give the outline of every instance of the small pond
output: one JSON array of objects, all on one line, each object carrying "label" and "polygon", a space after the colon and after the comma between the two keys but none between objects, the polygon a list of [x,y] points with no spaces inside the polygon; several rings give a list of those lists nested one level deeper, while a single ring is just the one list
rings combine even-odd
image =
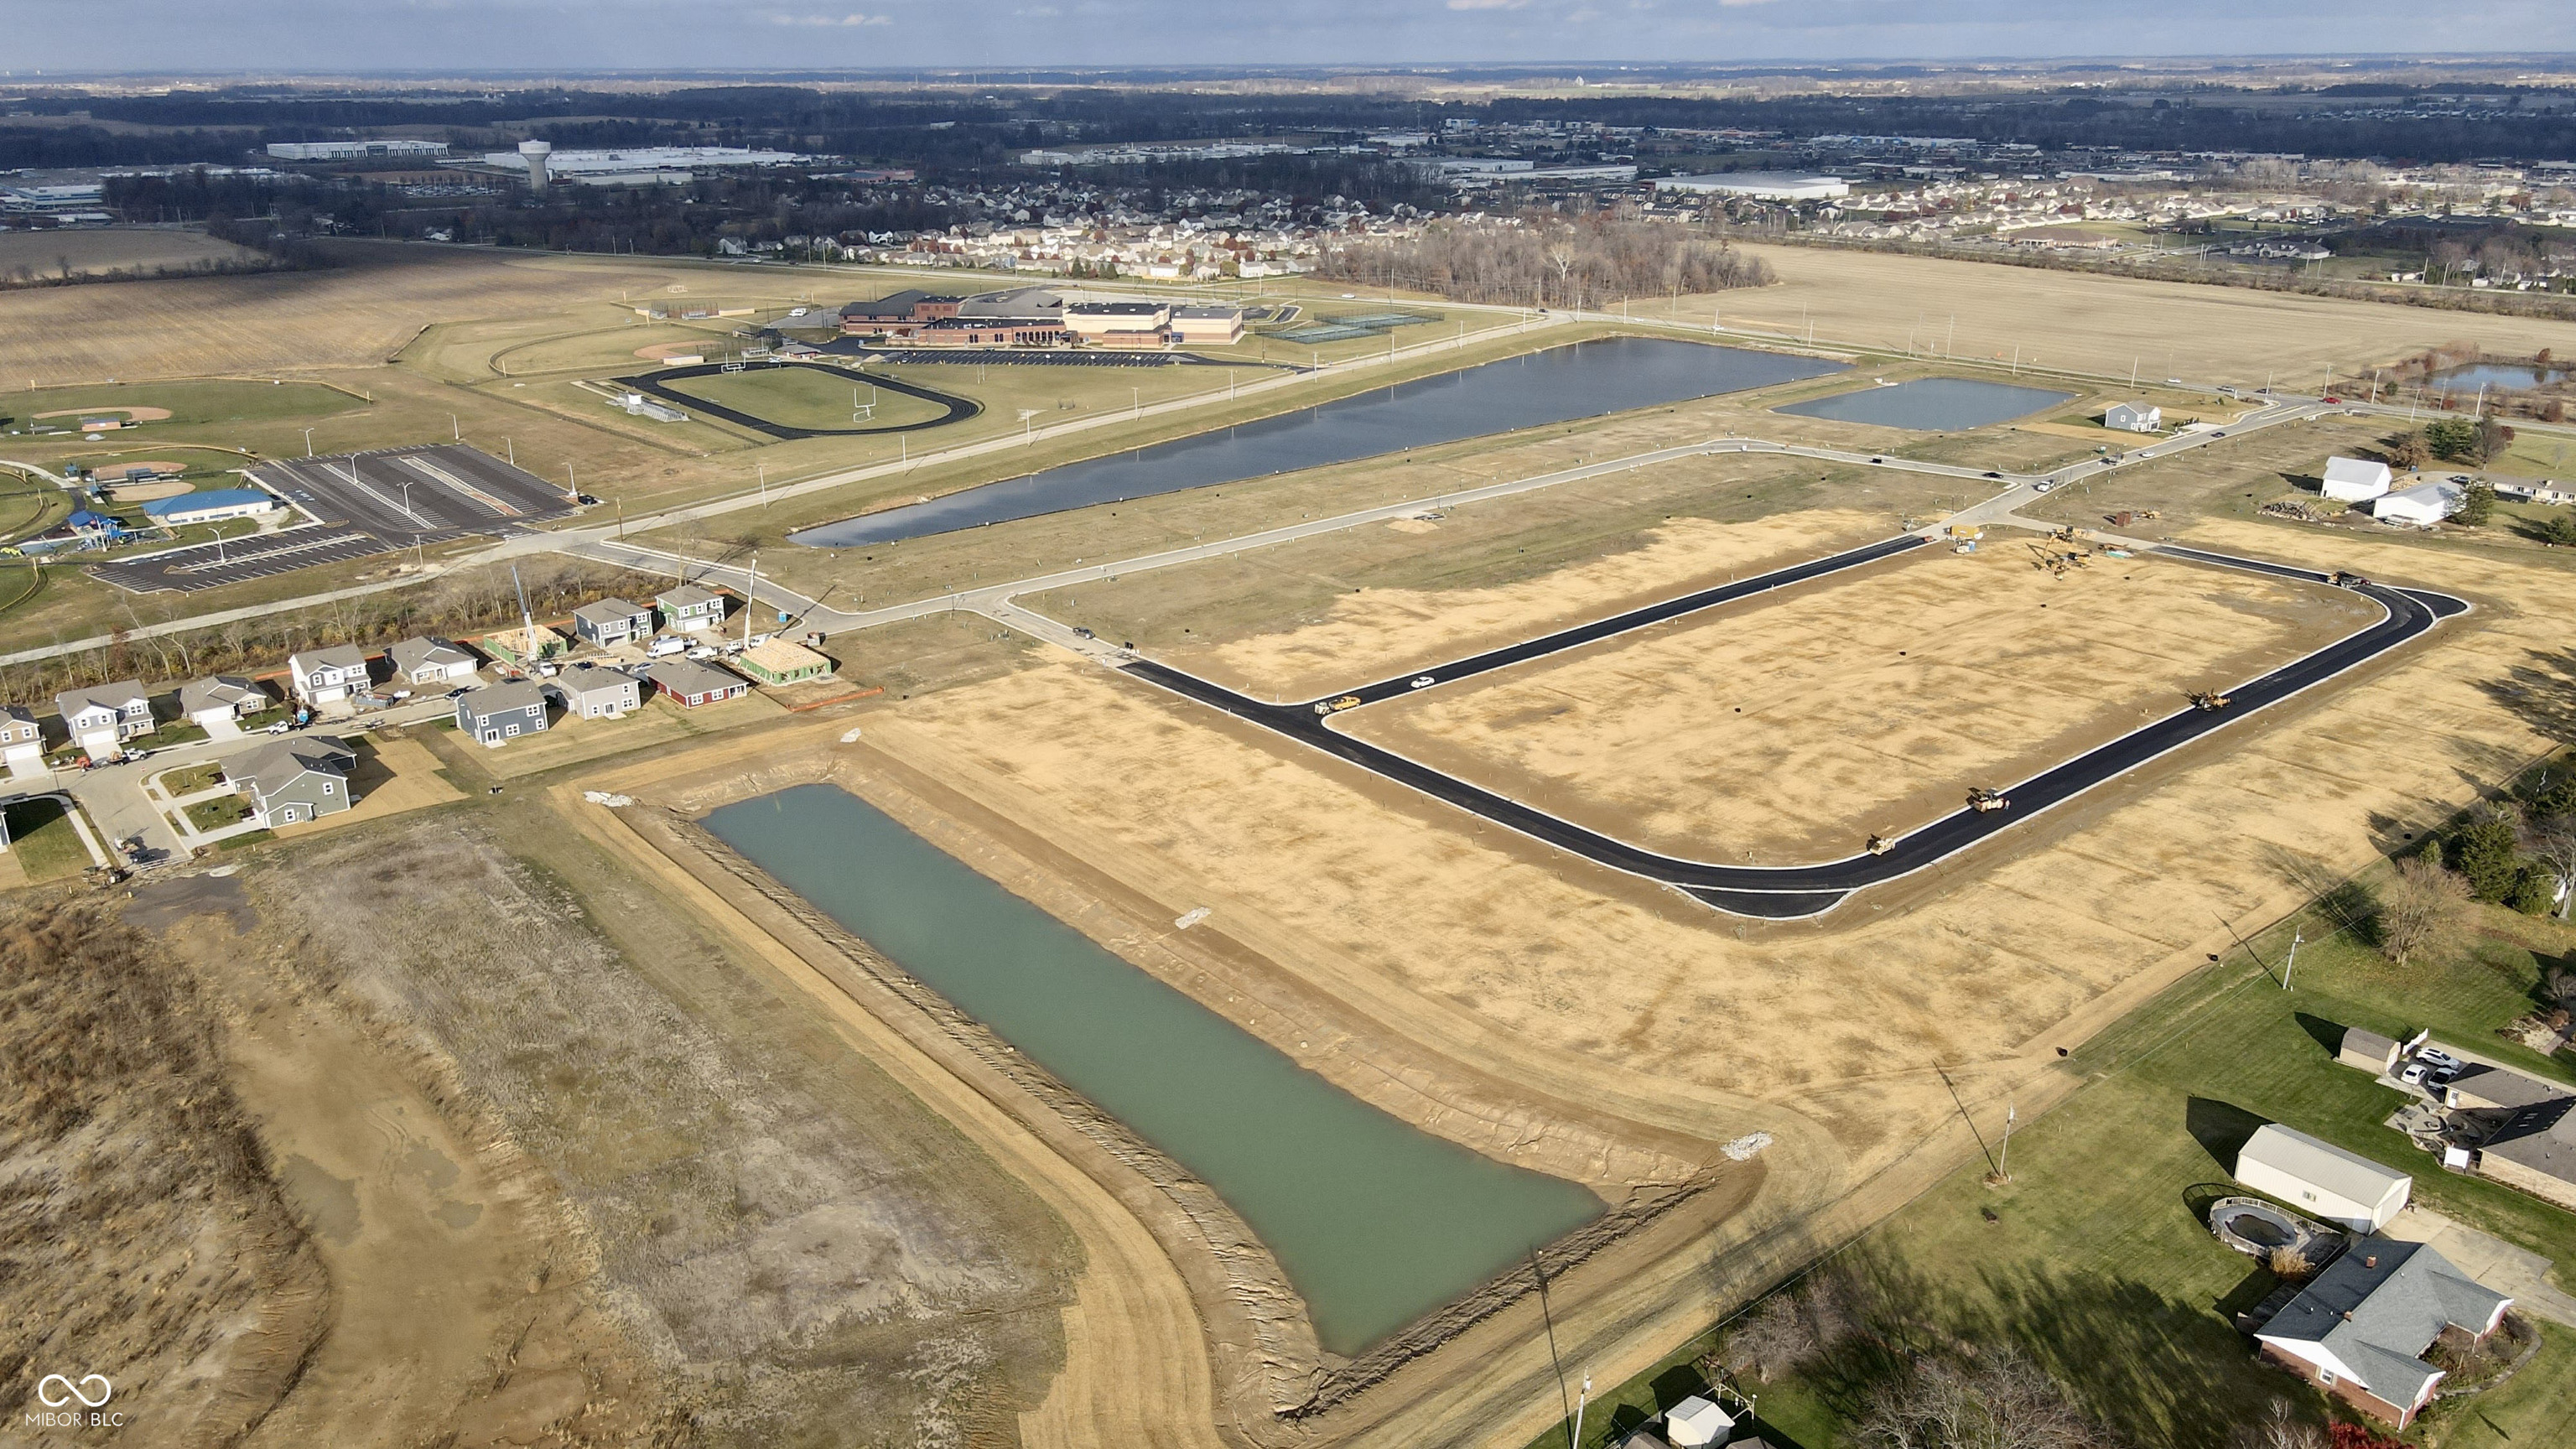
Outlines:
[{"label": "small pond", "polygon": [[2575,374],[2565,367],[2479,363],[2444,370],[2427,377],[2425,387],[2431,391],[2473,392],[2482,387],[2492,390],[2528,390],[2568,382]]},{"label": "small pond", "polygon": [[721,808],[703,822],[721,839],[1211,1185],[1268,1246],[1305,1302],[1324,1349],[1351,1355],[1476,1286],[1604,1210],[1602,1200],[1573,1182],[1506,1165],[1408,1125],[1352,1097],[1231,1021],[1114,955],[839,788],[810,784]]},{"label": "small pond", "polygon": [[1961,431],[2013,419],[2072,400],[2074,393],[1974,379],[1935,377],[1835,394],[1775,408],[1776,412],[1846,422],[1927,431]]},{"label": "small pond", "polygon": [[1492,434],[1814,378],[1843,370],[1842,364],[1812,358],[1676,340],[1615,338],[1563,346],[1373,390],[1298,411],[980,486],[790,534],[791,542],[836,549],[889,542],[1338,463]]}]

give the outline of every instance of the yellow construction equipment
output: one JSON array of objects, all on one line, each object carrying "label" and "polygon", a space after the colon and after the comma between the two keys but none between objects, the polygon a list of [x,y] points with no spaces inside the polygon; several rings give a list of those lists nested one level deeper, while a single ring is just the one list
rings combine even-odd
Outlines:
[{"label": "yellow construction equipment", "polygon": [[2009,800],[1999,791],[1984,787],[1972,787],[1967,791],[1966,804],[1977,813],[1986,813],[2009,808]]},{"label": "yellow construction equipment", "polygon": [[2189,695],[2190,703],[2196,708],[2205,712],[2212,712],[2225,709],[2232,703],[2232,696],[2219,694],[2213,691],[2196,691]]},{"label": "yellow construction equipment", "polygon": [[1358,706],[1362,701],[1357,695],[1347,695],[1330,701],[1319,703],[1313,707],[1318,715],[1327,715]]},{"label": "yellow construction equipment", "polygon": [[1983,538],[1985,530],[1982,526],[1953,524],[1946,527],[1947,536],[1957,539],[1974,540]]},{"label": "yellow construction equipment", "polygon": [[1871,833],[1867,840],[1866,847],[1867,853],[1874,856],[1886,854],[1892,843],[1886,836]]}]

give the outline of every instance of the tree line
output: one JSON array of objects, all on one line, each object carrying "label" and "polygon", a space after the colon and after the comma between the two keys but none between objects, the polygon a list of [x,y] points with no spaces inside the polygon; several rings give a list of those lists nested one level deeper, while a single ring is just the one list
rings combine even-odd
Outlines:
[{"label": "tree line", "polygon": [[1324,252],[1317,274],[1337,280],[1427,291],[1459,301],[1584,308],[1605,306],[1625,298],[1711,292],[1769,285],[1776,279],[1767,263],[1732,248],[1724,234],[1697,225],[1613,211],[1571,216],[1541,213],[1506,219],[1481,218],[1433,225],[1415,237],[1402,239],[1353,238]]}]

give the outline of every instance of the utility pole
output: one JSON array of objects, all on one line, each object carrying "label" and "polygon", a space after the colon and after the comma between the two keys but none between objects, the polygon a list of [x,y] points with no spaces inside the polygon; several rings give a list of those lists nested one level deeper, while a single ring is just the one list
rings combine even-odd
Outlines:
[{"label": "utility pole", "polygon": [[1572,1436],[1569,1441],[1569,1449],[1580,1449],[1582,1428],[1592,1382],[1588,1372],[1582,1380],[1581,1392],[1578,1398]]},{"label": "utility pole", "polygon": [[753,614],[756,607],[757,569],[757,550],[752,553],[750,568],[750,582],[746,590],[746,605],[744,613],[744,648],[749,649]]},{"label": "utility pole", "polygon": [[765,461],[756,459],[757,479],[762,508],[766,510],[767,506],[765,483]]},{"label": "utility pole", "polygon": [[2303,930],[2294,930],[2294,939],[2287,956],[2282,984],[2285,991],[2291,989],[2291,978],[2294,971],[2297,951],[2303,940]]},{"label": "utility pole", "polygon": [[2008,1101],[2007,1120],[2004,1127],[1997,1160],[1996,1179],[1998,1183],[2009,1183],[2011,1179],[2008,1170],[2009,1141],[2017,1118],[2017,1108]]}]

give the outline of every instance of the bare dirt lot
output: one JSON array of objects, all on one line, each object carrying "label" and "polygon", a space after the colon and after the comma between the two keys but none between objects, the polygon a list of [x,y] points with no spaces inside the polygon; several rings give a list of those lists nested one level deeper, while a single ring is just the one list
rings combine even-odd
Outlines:
[{"label": "bare dirt lot", "polygon": [[2245,680],[2373,622],[2378,612],[2346,591],[2145,558],[2099,560],[2060,579],[2033,565],[2037,546],[2000,534],[1978,555],[1922,552],[1817,586],[1345,715],[1336,727],[1616,837],[1695,859],[1772,864],[1849,855],[1872,833],[1900,834],[1954,810],[1970,785],[2005,786],[2184,706],[2187,693]]}]

